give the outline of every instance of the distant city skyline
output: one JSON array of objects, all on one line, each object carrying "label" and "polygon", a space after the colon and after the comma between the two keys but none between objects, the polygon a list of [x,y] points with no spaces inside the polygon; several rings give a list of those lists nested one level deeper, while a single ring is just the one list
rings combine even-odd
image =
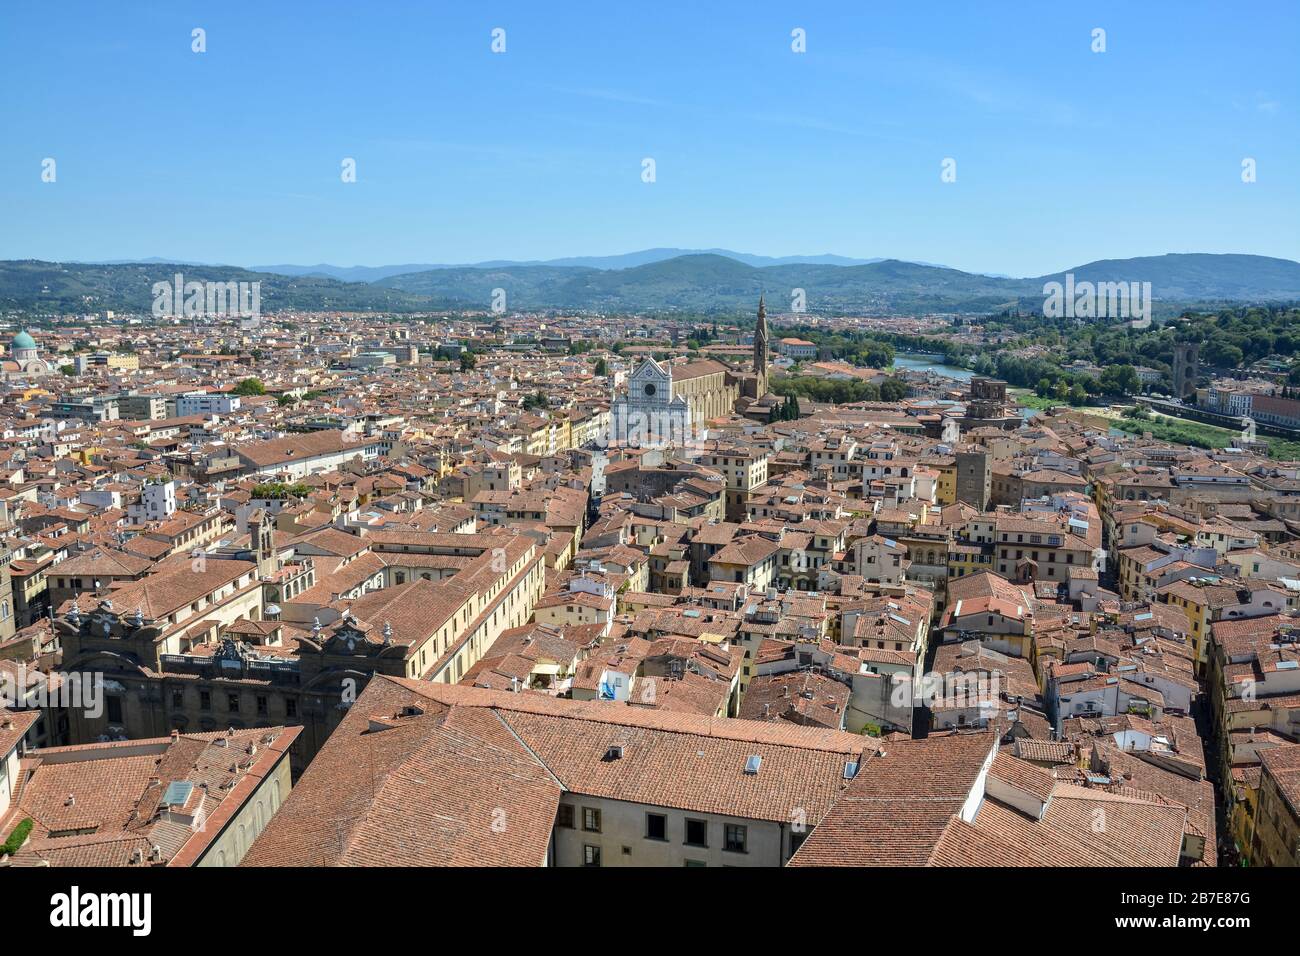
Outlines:
[{"label": "distant city skyline", "polygon": [[[817,9],[763,3],[729,4],[704,17],[694,4],[608,9],[592,2],[547,11],[521,3],[450,11],[412,4],[377,10],[325,3],[309,16],[279,5],[235,3],[207,8],[62,5],[55,10],[11,7],[0,13],[0,71],[16,95],[4,107],[5,148],[0,154],[0,258],[96,261],[159,258],[186,262],[381,265],[617,255],[652,247],[725,248],[762,256],[821,255],[933,262],[970,272],[1036,277],[1096,260],[1179,252],[1244,253],[1300,260],[1300,136],[1293,79],[1300,15],[1291,3],[1262,3],[1241,12],[1202,3],[1024,8],[1012,19],[972,6]],[[341,167],[354,159],[357,182],[342,182]],[[493,53],[493,30],[504,29],[505,52]],[[955,182],[941,181],[946,159],[955,160]],[[793,52],[794,30],[804,30],[806,52]],[[194,29],[202,29],[206,52],[192,51]],[[55,181],[41,181],[46,159],[55,161]],[[1093,52],[1096,29],[1105,30],[1105,52]],[[1253,161],[1255,182],[1242,182],[1246,160]],[[647,158],[653,160],[654,182],[642,181]]]}]

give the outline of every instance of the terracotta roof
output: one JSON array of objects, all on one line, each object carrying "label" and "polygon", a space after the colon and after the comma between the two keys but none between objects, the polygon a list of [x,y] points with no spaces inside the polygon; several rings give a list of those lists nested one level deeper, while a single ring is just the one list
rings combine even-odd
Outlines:
[{"label": "terracotta roof", "polygon": [[818,825],[791,860],[791,865],[814,866],[925,865],[952,818],[960,813],[997,741],[993,734],[983,733],[888,743],[881,754],[868,757],[842,797]]},{"label": "terracotta roof", "polygon": [[[444,863],[539,865],[543,860],[561,790],[639,803],[787,823],[798,808],[812,824],[824,814],[844,787],[844,763],[857,760],[873,742],[841,732],[644,709],[610,702],[581,702],[389,677],[375,677],[326,744],[244,862],[249,865]],[[508,825],[499,833],[490,826],[494,809],[503,813]],[[763,759],[757,774],[745,773],[746,762],[755,754]],[[614,745],[624,748],[619,759],[606,759]]]}]

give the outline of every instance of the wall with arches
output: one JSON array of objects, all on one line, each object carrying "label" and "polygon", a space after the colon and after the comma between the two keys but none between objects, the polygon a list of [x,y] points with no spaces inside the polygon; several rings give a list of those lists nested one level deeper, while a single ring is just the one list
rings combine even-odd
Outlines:
[{"label": "wall with arches", "polygon": [[194,865],[205,867],[230,867],[237,866],[287,798],[292,786],[290,763],[286,755],[264,779],[246,801],[240,810],[225,826],[206,852]]}]

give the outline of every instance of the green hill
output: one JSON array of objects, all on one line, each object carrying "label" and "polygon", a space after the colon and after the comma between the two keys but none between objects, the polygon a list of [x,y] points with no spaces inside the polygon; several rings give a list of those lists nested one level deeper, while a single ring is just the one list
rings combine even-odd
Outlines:
[{"label": "green hill", "polygon": [[[1043,283],[1064,280],[1064,273],[1025,279],[995,277],[892,259],[858,265],[794,263],[758,267],[718,254],[692,254],[619,269],[548,265],[457,266],[390,276],[374,282],[345,282],[319,275],[292,276],[215,266],[181,266],[162,263],[98,264],[54,263],[29,260],[0,262],[0,309],[47,313],[111,310],[148,312],[152,304],[152,284],[182,272],[187,280],[260,281],[263,311],[282,309],[403,311],[490,308],[496,288],[505,290],[507,309],[621,312],[750,312],[759,293],[766,292],[773,312],[789,311],[794,290],[803,289],[807,310],[814,313],[913,314],[932,312],[990,313],[1012,308],[1035,313],[1043,307]],[[1077,281],[1150,281],[1157,314],[1172,314],[1184,308],[1229,303],[1274,303],[1300,300],[1300,262],[1250,255],[1179,254],[1089,263],[1070,270]]]},{"label": "green hill", "polygon": [[150,312],[154,301],[153,284],[160,281],[172,282],[178,271],[186,281],[260,281],[261,310],[302,309],[357,311],[412,310],[422,306],[418,296],[366,283],[345,283],[333,279],[309,276],[291,277],[227,267],[149,263],[145,264],[81,264],[23,260],[0,262],[0,311],[20,310],[38,313],[68,313],[113,310],[125,312]]}]

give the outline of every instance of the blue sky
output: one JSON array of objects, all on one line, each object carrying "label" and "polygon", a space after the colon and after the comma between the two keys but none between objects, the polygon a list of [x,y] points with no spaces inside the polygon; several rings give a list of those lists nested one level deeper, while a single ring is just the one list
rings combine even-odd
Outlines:
[{"label": "blue sky", "polygon": [[[230,264],[463,262],[620,253],[653,246],[722,247],[768,255],[837,253],[935,261],[970,270],[1033,276],[1097,259],[1179,252],[1241,252],[1300,259],[1300,4],[964,2],[455,4],[432,2],[123,2],[2,5],[0,14],[0,258],[87,260],[163,257]],[[357,183],[339,180],[344,157],[357,160]],[[207,30],[207,53],[190,51],[194,27]],[[1258,182],[1241,183],[1244,157],[1256,159]],[[491,53],[491,30],[506,29],[506,53]],[[806,30],[807,53],[791,52],[792,29]],[[941,162],[956,159],[957,181],[941,183]],[[57,182],[40,181],[45,157],[57,162]],[[1089,49],[1097,26],[1106,30],[1106,53]],[[656,160],[656,182],[641,182],[645,157]]]}]

